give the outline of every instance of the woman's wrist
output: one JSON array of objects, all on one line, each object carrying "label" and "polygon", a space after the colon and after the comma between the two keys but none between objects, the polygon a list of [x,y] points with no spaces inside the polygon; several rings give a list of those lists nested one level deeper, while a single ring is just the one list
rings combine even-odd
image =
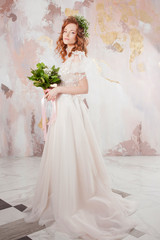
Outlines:
[{"label": "woman's wrist", "polygon": [[57,89],[57,93],[60,94],[61,92],[61,86],[58,86]]}]

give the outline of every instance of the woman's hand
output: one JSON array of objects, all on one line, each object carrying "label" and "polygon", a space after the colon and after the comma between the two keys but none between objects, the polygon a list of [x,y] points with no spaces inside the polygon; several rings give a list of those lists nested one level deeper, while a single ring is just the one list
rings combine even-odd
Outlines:
[{"label": "woman's hand", "polygon": [[52,89],[48,89],[44,90],[45,96],[45,98],[48,100],[46,101],[55,100],[58,94],[59,94],[58,87],[56,87]]},{"label": "woman's hand", "polygon": [[44,91],[44,95],[45,94],[52,89],[46,89],[42,91]]}]

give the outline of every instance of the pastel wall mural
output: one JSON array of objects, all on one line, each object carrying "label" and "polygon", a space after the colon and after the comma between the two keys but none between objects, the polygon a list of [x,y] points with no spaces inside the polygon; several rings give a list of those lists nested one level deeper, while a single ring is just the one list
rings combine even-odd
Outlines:
[{"label": "pastel wall mural", "polygon": [[111,155],[160,155],[160,19],[159,15],[160,7],[160,2],[156,0],[79,0],[56,1],[50,0],[14,0],[2,1],[0,2],[0,47],[1,51],[0,72],[0,103],[0,114],[1,118],[0,123],[1,132],[0,143],[0,156],[41,156],[44,145],[41,117],[41,99],[43,96],[43,90],[34,87],[32,83],[27,78],[30,74],[30,67],[34,68],[38,62],[42,61],[48,65],[61,65],[61,60],[56,56],[54,51],[63,20],[66,16],[78,14],[85,16],[90,23],[90,27],[89,32],[90,36],[88,48],[88,57],[92,63],[90,78],[94,75],[93,90],[96,94],[97,102],[91,97],[89,103],[89,114],[102,152],[104,156]]}]

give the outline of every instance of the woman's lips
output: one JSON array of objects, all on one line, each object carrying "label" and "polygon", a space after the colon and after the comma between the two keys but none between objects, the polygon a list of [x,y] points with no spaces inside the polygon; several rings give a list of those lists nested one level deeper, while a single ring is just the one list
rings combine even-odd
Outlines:
[{"label": "woman's lips", "polygon": [[64,38],[66,40],[70,40],[68,38]]}]

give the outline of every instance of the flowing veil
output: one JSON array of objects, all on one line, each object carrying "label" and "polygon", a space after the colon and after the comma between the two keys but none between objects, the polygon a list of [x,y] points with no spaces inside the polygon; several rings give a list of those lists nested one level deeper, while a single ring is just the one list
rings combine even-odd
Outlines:
[{"label": "flowing veil", "polygon": [[[157,74],[156,76],[157,67],[158,55],[148,41],[144,38],[144,47],[151,49],[155,56],[152,61],[152,65],[148,62],[146,62],[146,70],[144,73],[138,72],[135,68],[132,72],[129,65],[129,59],[130,55],[129,50],[129,38],[125,43],[125,47],[122,53],[113,52],[112,49],[106,49],[103,42],[101,46],[90,43],[88,49],[88,56],[85,60],[85,64],[83,64],[84,72],[86,73],[89,86],[89,93],[84,95],[89,107],[88,112],[98,140],[102,153],[104,156],[109,154],[116,155],[117,151],[121,155],[129,154],[134,155],[136,150],[139,155],[139,142],[138,138],[141,137],[141,145],[144,144],[144,151],[148,151],[150,154],[151,147],[158,150],[160,148],[157,144],[159,137],[157,130],[157,123],[159,119],[158,109],[159,105],[158,88],[155,87],[159,84]],[[46,48],[44,54],[40,57],[48,65],[52,65],[61,66],[62,61],[58,55],[54,54],[52,50]],[[153,100],[149,98],[148,91],[148,86],[151,86],[150,91],[150,98],[154,93],[155,97],[155,106],[153,109]],[[123,149],[123,142],[125,145],[125,141],[129,144],[129,140],[133,144]],[[155,76],[153,82],[151,77],[146,78],[147,73],[150,76]],[[146,146],[142,141],[144,140],[149,144]],[[133,146],[136,149],[128,149]],[[142,130],[141,128],[137,126],[143,126]],[[143,57],[148,53],[145,52]],[[138,133],[134,133],[134,131],[138,131]],[[155,124],[152,123],[154,119]]]},{"label": "flowing veil", "polygon": [[[128,105],[129,100],[118,81],[113,82],[106,79],[105,76],[111,77],[111,79],[115,79],[115,75],[112,69],[108,68],[102,63],[89,55],[85,58],[81,65],[81,69],[82,68],[86,74],[88,83],[89,90],[87,94],[82,94],[84,98],[84,101],[88,107],[88,111],[90,118],[92,124],[96,135],[97,140],[101,149],[103,156],[106,152],[106,147],[111,148],[116,140],[116,142],[121,141],[121,133],[122,129],[120,127],[124,120],[123,117],[119,118],[121,109],[124,105]],[[58,55],[54,55],[54,57],[50,59],[50,58],[46,59],[48,65],[54,64],[60,67],[62,63],[62,61]],[[52,111],[52,106],[50,102],[48,102],[47,113],[49,118]],[[105,75],[103,75],[100,69],[105,69]]]}]

